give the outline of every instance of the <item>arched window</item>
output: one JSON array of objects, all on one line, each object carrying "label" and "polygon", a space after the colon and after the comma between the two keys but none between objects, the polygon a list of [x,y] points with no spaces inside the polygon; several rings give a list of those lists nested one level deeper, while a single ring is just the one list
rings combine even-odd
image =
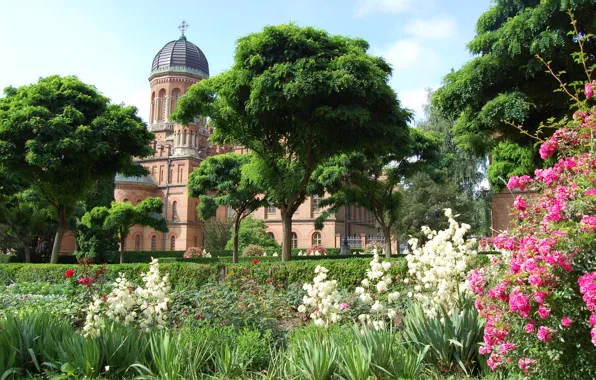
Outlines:
[{"label": "arched window", "polygon": [[267,234],[271,239],[275,241],[275,236],[272,232],[268,232]]},{"label": "arched window", "polygon": [[180,97],[180,90],[176,88],[177,89],[172,90],[171,97],[171,112],[173,113],[175,110],[177,106],[178,101]]},{"label": "arched window", "polygon": [[136,204],[137,205],[142,202],[142,199],[137,199]]},{"label": "arched window", "polygon": [[315,245],[320,245],[322,240],[320,232],[314,232],[312,236],[312,244]]},{"label": "arched window", "polygon": [[175,249],[175,240],[176,240],[175,236],[171,236],[171,251],[174,251]]},{"label": "arched window", "polygon": [[277,208],[275,206],[271,205],[270,204],[267,208],[267,214],[275,214],[277,210]]},{"label": "arched window", "polygon": [[298,246],[298,238],[296,233],[294,231],[292,234],[292,248],[297,248]]},{"label": "arched window", "polygon": [[178,219],[177,205],[177,201],[174,201],[172,205],[172,221],[177,221]]},{"label": "arched window", "polygon": [[156,96],[155,92],[153,92],[151,98],[151,103],[150,118],[150,122],[153,122],[155,119],[156,121],[156,116],[155,111],[156,113],[155,104],[155,100]]},{"label": "arched window", "polygon": [[234,217],[234,210],[230,207],[228,207],[227,210],[227,218],[231,219],[232,218]]},{"label": "arched window", "polygon": [[121,201],[124,202],[129,202],[128,198],[125,198]]},{"label": "arched window", "polygon": [[166,120],[166,105],[167,107],[166,100],[166,93],[165,89],[161,89],[159,93],[159,101],[161,102],[161,106],[159,110],[159,114],[158,121],[162,121],[162,122]]},{"label": "arched window", "polygon": [[136,235],[135,240],[135,251],[140,251],[141,249],[141,240],[140,235]]},{"label": "arched window", "polygon": [[151,238],[151,251],[155,251],[156,249],[156,237],[154,234]]}]

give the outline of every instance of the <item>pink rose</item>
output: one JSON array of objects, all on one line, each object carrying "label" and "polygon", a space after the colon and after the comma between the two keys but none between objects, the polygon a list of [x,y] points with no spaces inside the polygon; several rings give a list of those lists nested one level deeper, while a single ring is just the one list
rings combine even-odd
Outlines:
[{"label": "pink rose", "polygon": [[347,303],[343,303],[341,304],[340,305],[340,310],[343,310],[348,308],[348,304]]},{"label": "pink rose", "polygon": [[585,85],[584,92],[586,96],[587,99],[589,99],[593,96],[594,92],[593,94],[592,84],[590,83],[586,83]]},{"label": "pink rose", "polygon": [[533,333],[535,329],[535,323],[532,319],[524,328],[527,333]]},{"label": "pink rose", "polygon": [[549,329],[543,326],[541,326],[538,331],[537,336],[540,341],[542,341],[547,342],[551,340],[551,335],[552,331]]},{"label": "pink rose", "polygon": [[572,321],[566,316],[564,316],[561,321],[561,325],[564,327],[569,327],[571,325]]}]

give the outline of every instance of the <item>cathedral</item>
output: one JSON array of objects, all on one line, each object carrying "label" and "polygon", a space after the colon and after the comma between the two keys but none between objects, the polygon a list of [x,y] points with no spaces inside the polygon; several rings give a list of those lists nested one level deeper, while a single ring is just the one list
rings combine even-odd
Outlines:
[{"label": "cathedral", "polygon": [[[149,77],[150,91],[150,108],[148,127],[156,136],[152,143],[153,155],[137,161],[146,168],[149,174],[142,177],[125,177],[119,174],[115,178],[115,200],[119,202],[127,201],[135,204],[148,197],[160,197],[164,203],[163,216],[167,221],[169,232],[161,233],[147,227],[134,226],[126,241],[125,249],[130,251],[173,250],[185,250],[190,247],[203,247],[205,238],[201,222],[196,211],[200,199],[190,196],[187,186],[189,175],[208,156],[235,151],[240,155],[243,150],[227,146],[215,146],[208,141],[211,131],[204,118],[196,118],[192,124],[182,125],[173,122],[170,118],[180,100],[193,84],[209,77],[209,66],[207,58],[200,48],[188,40],[184,34],[187,25],[184,21],[180,27],[182,34],[178,39],[168,42],[158,51],[153,60]],[[356,206],[344,208],[327,220],[322,230],[314,230],[314,221],[321,213],[317,197],[309,197],[299,208],[293,219],[292,243],[294,248],[307,248],[314,244],[321,244],[327,248],[339,248],[346,235],[350,247],[363,247],[369,240],[379,240],[374,217],[369,211]],[[268,232],[280,244],[282,240],[281,215],[275,207],[265,207],[254,211],[252,217],[265,220]],[[67,253],[73,252],[76,246],[71,235],[65,238],[61,251]],[[231,211],[221,206],[217,213],[217,219],[224,219],[232,216]]]}]

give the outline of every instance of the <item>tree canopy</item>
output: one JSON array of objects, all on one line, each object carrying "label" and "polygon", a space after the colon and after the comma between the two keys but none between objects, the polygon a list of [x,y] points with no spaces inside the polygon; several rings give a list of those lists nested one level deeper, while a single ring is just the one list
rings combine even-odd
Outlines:
[{"label": "tree canopy", "polygon": [[51,263],[57,263],[59,250],[67,218],[74,210],[78,201],[82,200],[99,178],[112,178],[118,171],[130,174],[139,174],[145,171],[133,162],[133,157],[142,157],[152,154],[150,143],[153,137],[139,117],[135,107],[112,104],[92,86],[84,83],[74,76],[63,77],[56,75],[40,79],[37,83],[17,88],[9,87],[5,89],[5,97],[0,99],[0,168],[13,174],[31,187],[54,208],[58,226],[51,259]]},{"label": "tree canopy", "polygon": [[[238,234],[238,246],[242,249],[247,247],[250,245],[256,245],[265,248],[279,248],[273,237],[266,232],[267,226],[263,220],[253,218],[248,215],[240,224]],[[235,243],[233,237],[227,241],[225,249],[233,249]],[[234,229],[232,226],[231,230],[232,234]]]},{"label": "tree canopy", "polygon": [[396,147],[407,144],[407,123],[410,113],[401,108],[395,93],[388,84],[392,69],[384,59],[367,54],[368,44],[365,40],[332,35],[323,30],[287,24],[267,27],[261,32],[238,39],[233,67],[230,70],[194,85],[181,100],[175,117],[178,121],[188,122],[198,115],[209,116],[216,133],[211,138],[217,143],[242,145],[254,153],[257,158],[246,172],[266,193],[270,202],[281,210],[284,233],[282,260],[291,259],[291,230],[292,216],[305,199],[312,172],[323,162],[334,155],[358,151],[370,156],[376,156]]},{"label": "tree canopy", "polygon": [[120,264],[124,262],[125,241],[130,232],[132,226],[137,225],[150,227],[157,231],[164,232],[168,231],[167,223],[164,217],[161,215],[163,207],[163,202],[160,198],[154,197],[148,197],[134,206],[129,202],[112,202],[110,209],[104,206],[95,207],[83,216],[82,221],[88,228],[100,227],[117,235],[120,241]]},{"label": "tree canopy", "polygon": [[198,209],[200,217],[204,220],[214,217],[218,206],[225,206],[234,210],[234,223],[232,232],[233,262],[238,262],[238,234],[241,221],[252,211],[266,204],[266,197],[261,189],[242,174],[243,168],[254,158],[252,154],[242,154],[228,153],[209,157],[196,169],[189,176],[188,188],[192,197],[198,197],[200,201]]},{"label": "tree canopy", "polygon": [[[585,82],[586,75],[582,67],[575,63],[573,53],[579,51],[577,41],[569,32],[573,29],[570,17],[566,12],[569,8],[574,14],[580,36],[596,32],[596,0],[550,0],[546,1],[526,0],[496,0],[490,9],[479,17],[476,27],[476,36],[468,45],[469,51],[476,56],[461,68],[448,74],[444,79],[443,86],[435,93],[434,102],[449,119],[455,120],[454,131],[456,144],[479,154],[486,154],[504,149],[511,151],[517,145],[532,154],[532,161],[523,160],[527,169],[531,170],[539,165],[533,140],[515,128],[503,122],[508,121],[523,125],[531,134],[535,134],[541,122],[551,117],[557,118],[571,114],[569,99],[565,93],[555,91],[560,87],[547,71],[545,62],[549,62],[555,73],[565,72],[561,77],[566,83]],[[517,167],[521,159],[518,154],[511,156],[502,151],[499,155],[493,156],[493,163],[507,161],[511,164],[499,165],[491,171],[489,178],[492,186],[498,189],[503,186],[498,177],[509,178],[508,168]],[[596,46],[591,37],[584,46],[590,64],[596,61]]]}]

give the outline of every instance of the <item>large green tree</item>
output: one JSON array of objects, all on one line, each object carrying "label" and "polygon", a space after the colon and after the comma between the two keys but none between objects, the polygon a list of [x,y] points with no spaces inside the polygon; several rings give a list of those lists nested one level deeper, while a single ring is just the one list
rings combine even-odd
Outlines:
[{"label": "large green tree", "polygon": [[228,153],[209,157],[196,169],[189,176],[188,188],[191,196],[200,198],[198,209],[200,217],[205,220],[215,217],[218,206],[225,206],[230,208],[234,211],[232,241],[233,239],[233,262],[238,263],[238,241],[240,224],[242,220],[248,216],[250,212],[266,204],[266,197],[263,190],[257,186],[249,179],[242,175],[243,168],[254,158],[252,154],[242,154]]},{"label": "large green tree", "polygon": [[100,227],[117,235],[120,242],[120,264],[124,263],[125,242],[130,230],[134,225],[147,226],[161,232],[167,232],[168,228],[165,218],[161,215],[163,207],[163,202],[160,198],[154,197],[149,197],[133,206],[130,202],[113,202],[110,208],[103,206],[95,207],[83,216],[82,221],[88,228]]},{"label": "large green tree", "polygon": [[188,122],[198,115],[209,116],[215,131],[212,140],[217,143],[242,145],[254,153],[257,159],[252,161],[246,173],[267,194],[269,201],[281,211],[283,234],[282,260],[291,260],[292,216],[307,197],[312,174],[318,165],[335,155],[357,151],[369,156],[381,154],[407,140],[407,120],[410,114],[401,108],[395,93],[388,84],[392,69],[384,59],[366,54],[369,46],[365,40],[332,35],[323,30],[288,24],[266,27],[262,32],[251,34],[238,40],[233,66],[230,70],[194,85],[179,104],[176,119],[182,122]]},{"label": "large green tree", "polygon": [[[555,73],[564,72],[562,79],[567,83],[586,80],[584,68],[574,62],[573,53],[579,51],[576,37],[567,33],[573,29],[567,10],[571,10],[576,17],[578,33],[583,36],[596,33],[596,0],[495,0],[491,8],[480,17],[476,26],[476,35],[467,47],[475,57],[461,68],[448,74],[434,96],[434,102],[448,118],[456,121],[454,128],[455,140],[458,145],[481,155],[497,151],[491,159],[495,165],[488,175],[493,188],[500,189],[504,183],[498,178],[508,178],[512,173],[509,169],[520,168],[527,172],[540,165],[534,146],[535,141],[503,121],[522,124],[531,134],[535,134],[541,122],[551,117],[557,118],[571,114],[568,95],[556,91],[560,85],[552,78],[543,61],[548,62]],[[596,45],[592,37],[587,39],[584,47],[589,64],[596,62]],[[523,157],[516,153],[516,146],[524,150]],[[525,151],[531,156],[531,160],[527,160]]]},{"label": "large green tree", "polygon": [[[241,248],[245,248],[250,245],[256,245],[265,248],[277,248],[279,247],[273,237],[266,232],[267,227],[264,221],[260,219],[255,219],[250,216],[242,220],[238,233],[238,246]],[[232,249],[236,243],[232,237],[227,243],[225,249]]]},{"label": "large green tree", "polygon": [[0,224],[7,226],[6,233],[12,237],[17,248],[22,249],[27,263],[31,263],[31,248],[34,243],[37,236],[45,231],[51,225],[52,217],[52,211],[48,204],[35,193],[31,190],[25,190],[14,195],[0,198]]},{"label": "large green tree", "polygon": [[408,145],[396,147],[393,153],[378,157],[371,158],[359,153],[334,157],[327,165],[320,167],[315,174],[319,186],[318,190],[321,196],[324,188],[331,194],[320,202],[321,207],[328,207],[317,220],[315,224],[317,228],[321,228],[324,220],[331,214],[337,212],[343,207],[356,204],[369,210],[374,216],[385,237],[385,257],[390,257],[392,252],[391,245],[393,231],[400,216],[402,197],[400,188],[406,177],[418,171],[432,171],[437,165],[440,140],[436,134],[412,128],[408,131],[410,136]]},{"label": "large green tree", "polygon": [[57,264],[60,245],[67,226],[67,219],[74,211],[77,205],[93,187],[98,179],[111,178],[119,171],[129,174],[141,174],[145,170],[133,163],[133,157],[142,157],[152,154],[150,143],[153,137],[137,114],[137,108],[112,104],[92,86],[84,83],[72,76],[62,77],[56,75],[40,79],[37,83],[17,88],[9,87],[5,89],[5,97],[0,99],[0,168],[9,171],[25,182],[54,208],[58,224],[50,261]]}]

